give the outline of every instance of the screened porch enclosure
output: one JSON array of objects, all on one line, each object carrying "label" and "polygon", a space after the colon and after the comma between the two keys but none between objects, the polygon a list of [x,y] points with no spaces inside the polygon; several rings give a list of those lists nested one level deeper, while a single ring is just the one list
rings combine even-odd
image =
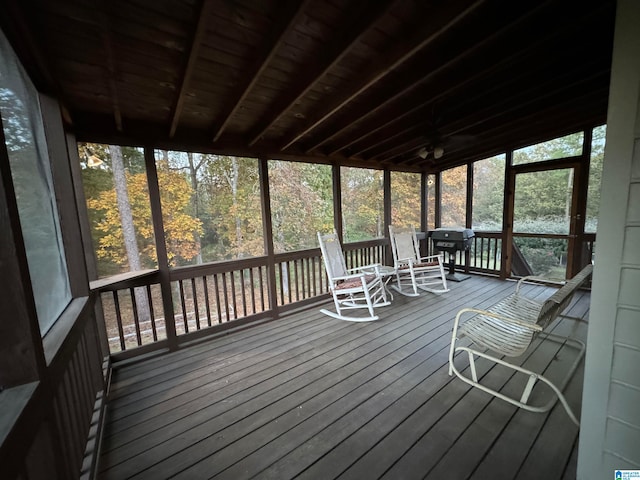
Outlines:
[{"label": "screened porch enclosure", "polygon": [[[79,478],[442,478],[575,478],[579,435],[561,408],[540,416],[523,412],[471,390],[447,374],[446,355],[456,310],[466,306],[489,306],[512,291],[515,279],[533,274],[562,282],[594,261],[598,223],[600,203],[605,137],[616,140],[624,129],[607,122],[616,8],[627,0],[462,0],[440,1],[386,0],[137,0],[85,1],[5,0],[0,21],[0,461],[3,477],[12,480],[63,480]],[[443,294],[424,293],[412,299],[396,295],[371,324],[344,323],[320,314],[332,299],[316,233],[337,232],[349,269],[368,264],[394,265],[388,227],[416,227],[422,257],[436,252],[430,235],[438,228],[467,228],[475,233],[470,248],[443,260],[470,277]],[[589,328],[590,293],[582,290],[570,307],[572,317],[552,326],[584,339]],[[556,376],[569,358],[541,341],[521,360]],[[480,361],[480,374],[506,392],[519,387],[517,379]],[[574,410],[581,411],[583,385],[580,369],[566,392]],[[531,285],[527,290],[540,298],[552,290]],[[635,272],[633,253],[625,253],[625,268]],[[615,364],[632,372],[632,355]],[[636,348],[616,344],[616,353]],[[624,301],[636,301],[625,287]]]},{"label": "screened porch enclosure", "polygon": [[[184,342],[190,335],[266,318],[276,318],[288,310],[319,301],[329,292],[327,279],[315,232],[341,232],[349,269],[371,263],[392,264],[387,225],[399,227],[412,225],[422,231],[420,243],[425,254],[437,254],[428,235],[436,228],[472,227],[475,234],[469,251],[457,253],[453,260],[458,270],[507,278],[534,275],[558,282],[570,277],[593,258],[605,130],[602,126],[432,174],[389,171],[276,160],[263,160],[189,152],[172,152],[84,143],[78,148],[91,229],[98,277],[90,286],[100,293],[110,352],[115,354],[144,346],[143,351],[166,346],[182,336]],[[128,193],[123,194],[133,213],[130,227],[137,253],[132,256],[126,245],[122,213],[113,182],[114,151],[123,157]],[[169,276],[164,286],[161,270]]]}]

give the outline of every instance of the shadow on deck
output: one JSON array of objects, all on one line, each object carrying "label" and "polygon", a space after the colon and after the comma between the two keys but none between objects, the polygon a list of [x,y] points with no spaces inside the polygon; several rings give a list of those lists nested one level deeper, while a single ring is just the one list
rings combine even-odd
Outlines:
[{"label": "shadow on deck", "polygon": [[[475,275],[465,282],[453,284],[449,293],[438,296],[424,293],[417,299],[397,295],[391,306],[380,309],[380,320],[370,323],[350,323],[328,318],[314,309],[236,333],[221,336],[169,354],[118,368],[114,373],[100,463],[101,479],[221,478],[390,479],[411,478],[574,479],[578,430],[559,403],[547,414],[536,414],[517,409],[448,375],[447,360],[453,317],[462,306],[488,307],[513,291],[515,283]],[[560,376],[572,359],[553,342],[537,343],[524,362],[551,377]],[[511,372],[480,363],[482,373],[494,387],[513,391],[523,380],[511,378]],[[580,414],[583,365],[565,390],[570,406]],[[586,339],[587,323],[565,318],[552,326],[559,332]],[[580,291],[565,314],[587,319],[590,294]],[[529,295],[547,296],[551,290],[541,286],[526,286]],[[535,389],[532,397],[546,395],[546,391]]]}]

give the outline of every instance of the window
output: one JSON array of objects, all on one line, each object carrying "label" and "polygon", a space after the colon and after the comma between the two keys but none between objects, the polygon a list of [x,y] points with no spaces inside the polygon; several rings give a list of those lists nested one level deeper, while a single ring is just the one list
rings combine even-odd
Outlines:
[{"label": "window", "polygon": [[398,226],[407,226],[412,225],[419,231],[421,227],[421,196],[421,175],[417,173],[397,172],[391,172],[391,224]]},{"label": "window", "polygon": [[16,57],[4,36],[0,35],[0,111],[16,198],[41,335],[47,332],[71,300],[71,294],[50,165],[37,92]]},{"label": "window", "polygon": [[436,176],[433,174],[429,174],[427,177],[427,227],[430,231],[436,228],[435,208],[436,200]]},{"label": "window", "polygon": [[382,171],[367,169],[347,167],[341,167],[342,212],[343,216],[343,233],[345,242],[352,242],[383,237],[384,217],[384,208],[383,203],[384,195]]},{"label": "window", "polygon": [[513,152],[513,157],[512,164],[516,165],[534,162],[550,160],[574,156],[578,156],[582,154],[584,135],[582,131],[569,135],[520,149]]},{"label": "window", "polygon": [[187,152],[165,151],[156,150],[155,155],[161,199],[162,211],[169,264],[173,266],[179,266],[264,255],[264,246],[258,164],[257,159]]},{"label": "window", "polygon": [[467,165],[458,167],[443,171],[441,174],[441,227],[465,227],[466,221],[466,195],[467,173]]},{"label": "window", "polygon": [[479,231],[502,231],[503,211],[503,204],[505,169],[506,160],[504,154],[478,161],[473,164],[473,188],[472,229]]},{"label": "window", "polygon": [[591,233],[597,232],[597,227],[600,199],[600,193],[606,135],[606,125],[604,125],[593,129],[589,173],[587,205],[585,231]]},{"label": "window", "polygon": [[137,271],[157,267],[154,231],[152,220],[143,150],[139,148],[94,144],[78,144],[84,190],[95,252],[98,276],[102,278],[129,271]]},{"label": "window", "polygon": [[570,226],[571,203],[573,187],[573,168],[547,170],[516,174],[516,180],[514,198],[514,211],[513,228],[514,232],[529,233],[568,234]]},{"label": "window", "polygon": [[317,232],[330,232],[334,229],[333,205],[332,168],[328,165],[323,165],[273,160],[268,162],[269,174],[269,185],[274,247],[275,253],[318,247]]}]

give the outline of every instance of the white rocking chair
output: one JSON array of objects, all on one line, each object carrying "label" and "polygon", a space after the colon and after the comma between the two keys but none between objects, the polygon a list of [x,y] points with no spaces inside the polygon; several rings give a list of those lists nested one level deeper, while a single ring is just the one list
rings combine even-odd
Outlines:
[{"label": "white rocking chair", "polygon": [[389,230],[394,262],[394,267],[396,274],[396,284],[392,287],[405,296],[419,296],[418,289],[433,293],[444,293],[449,291],[446,280],[442,254],[424,257],[420,256],[418,240],[414,228],[398,229],[389,224]]},{"label": "white rocking chair", "polygon": [[[336,313],[326,309],[321,309],[322,313],[335,318],[348,321],[363,322],[376,320],[380,317],[376,316],[373,308],[389,305],[383,277],[381,277],[378,263],[347,270],[342,248],[336,233],[322,235],[319,231],[318,238],[329,282],[329,287],[335,303]],[[368,310],[368,316],[352,316],[344,315],[344,310],[363,309]]]}]

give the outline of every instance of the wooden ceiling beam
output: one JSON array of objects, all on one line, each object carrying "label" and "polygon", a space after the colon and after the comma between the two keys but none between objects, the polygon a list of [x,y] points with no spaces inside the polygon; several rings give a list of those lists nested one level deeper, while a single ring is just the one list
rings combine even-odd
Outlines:
[{"label": "wooden ceiling beam", "polygon": [[109,89],[111,105],[113,110],[114,120],[117,130],[121,132],[123,129],[123,124],[118,91],[117,80],[120,77],[116,62],[111,35],[110,11],[111,5],[107,0],[98,0],[97,13],[100,31],[100,36],[106,59],[106,71],[104,77]]},{"label": "wooden ceiling beam", "polygon": [[[385,136],[380,136],[380,139],[376,142],[357,152],[353,152],[353,156],[361,156],[368,151],[382,146],[397,139],[407,135],[413,135],[413,132],[417,131],[420,132],[424,132],[424,130],[430,123],[430,121],[424,121],[405,128],[401,128],[397,133],[391,135]],[[424,137],[424,133],[422,133],[421,137]]]},{"label": "wooden ceiling beam", "polygon": [[[507,131],[499,128],[495,129],[496,134],[486,141],[474,146],[472,149],[468,147],[463,150],[459,150],[450,156],[445,154],[446,160],[437,164],[437,169],[442,170],[454,167],[468,162],[482,159],[511,150],[522,148],[528,145],[532,145],[569,134],[591,126],[595,126],[599,123],[606,121],[606,100],[596,99],[599,109],[593,109],[594,103],[582,114],[578,123],[572,121],[574,117],[571,113],[560,109],[556,110],[556,118],[567,125],[560,130],[557,123],[551,124],[545,121],[546,117],[540,118],[538,128],[532,131],[532,124],[535,119],[531,117],[529,122],[523,124],[519,121],[513,129]],[[426,162],[420,158],[420,161],[406,164],[408,166],[422,168]],[[529,134],[524,142],[522,139],[527,132]],[[596,113],[596,110],[602,110],[602,114]]]},{"label": "wooden ceiling beam", "polygon": [[214,0],[201,0],[199,7],[195,9],[195,13],[194,18],[195,22],[195,26],[189,42],[189,47],[181,74],[179,75],[180,83],[170,117],[171,123],[169,130],[169,137],[171,138],[175,135],[180,119],[186,97],[187,89],[194,71],[198,56],[201,44],[206,33],[206,27],[214,4]]},{"label": "wooden ceiling beam", "polygon": [[[494,32],[490,35],[477,41],[473,40],[469,40],[469,45],[452,57],[429,71],[426,75],[411,82],[403,88],[384,99],[375,100],[372,102],[375,106],[357,115],[358,123],[372,117],[388,106],[409,95],[415,90],[446,70],[472,56],[509,33],[519,28],[526,21],[533,16],[538,14],[541,10],[547,7],[551,0],[547,0],[547,2],[540,4],[534,9],[528,11],[514,22],[507,23],[504,27]],[[353,123],[351,120],[344,122],[338,129],[334,129],[333,133],[324,136],[310,147],[304,150],[309,153],[324,145],[338,136]]]},{"label": "wooden ceiling beam", "polygon": [[484,4],[486,0],[476,0],[470,6],[468,0],[454,0],[446,3],[446,8],[443,3],[442,9],[437,11],[424,28],[413,33],[408,45],[398,45],[392,48],[379,62],[375,62],[369,69],[360,76],[361,80],[343,96],[333,103],[321,113],[317,115],[304,127],[283,144],[281,151],[285,150],[322,124],[363,93],[375,85],[396,69],[461,21],[473,13]]},{"label": "wooden ceiling beam", "polygon": [[[556,32],[549,36],[538,36],[534,42],[529,43],[525,49],[516,51],[510,55],[504,56],[496,62],[491,63],[490,68],[477,72],[470,76],[462,77],[462,81],[453,84],[448,78],[443,81],[443,87],[434,88],[438,93],[421,102],[410,102],[414,107],[400,109],[401,113],[395,116],[391,114],[390,119],[375,127],[371,128],[347,142],[334,147],[326,154],[330,156],[338,153],[364,140],[369,137],[377,134],[394,124],[404,120],[413,114],[430,106],[440,99],[450,96],[464,88],[491,75],[494,75],[501,71],[505,71],[505,78],[512,80],[516,78],[524,78],[529,74],[526,72],[515,78],[509,71],[519,71],[516,65],[524,65],[532,60],[545,45],[549,45],[549,47],[561,37],[569,37],[585,22],[589,22],[597,19],[599,15],[607,6],[603,5],[602,7],[590,12],[582,18],[578,17],[568,28]],[[358,118],[358,122],[362,122],[363,117],[370,116],[366,113]],[[353,155],[364,152],[362,148]]]},{"label": "wooden ceiling beam", "polygon": [[[581,68],[559,77],[555,76],[544,82],[536,83],[533,88],[526,90],[518,90],[514,88],[508,88],[503,84],[496,84],[491,91],[483,90],[474,97],[465,97],[465,111],[456,111],[456,122],[440,127],[441,134],[444,138],[458,134],[462,134],[479,125],[485,125],[491,120],[508,115],[512,112],[521,110],[525,107],[543,105],[545,101],[551,102],[565,94],[584,85],[588,88],[592,85],[605,81],[609,71],[604,70],[598,71],[595,66],[586,63],[581,64]],[[372,159],[379,159],[394,149],[392,148],[371,156]],[[516,92],[516,96],[506,97],[503,92],[510,91]],[[480,109],[474,101],[477,101],[490,105]],[[359,155],[375,147],[371,146],[365,150],[358,152]],[[517,84],[517,78],[510,77],[509,80]],[[425,135],[416,135],[420,138],[425,139]],[[384,140],[376,144],[388,143]],[[490,97],[493,91],[495,97]],[[412,127],[406,126],[405,130]]]},{"label": "wooden ceiling beam", "polygon": [[[518,138],[517,143],[523,146],[527,144],[537,143],[537,139],[545,136],[539,132],[552,132],[564,129],[568,131],[575,129],[575,125],[589,123],[592,117],[584,116],[583,108],[588,111],[595,110],[593,101],[603,98],[603,88],[587,91],[576,98],[572,98],[564,102],[560,101],[552,102],[545,108],[524,114],[515,115],[500,122],[496,122],[483,132],[482,136],[488,140],[479,140],[471,145],[462,147],[453,147],[445,152],[444,160],[438,163],[438,168],[445,164],[448,168],[458,165],[467,161],[470,155],[485,155],[477,152],[486,151],[483,145],[503,145],[503,152],[515,145],[513,138]],[[428,159],[424,160],[416,160],[417,156],[413,154],[403,159],[401,155],[406,155],[409,151],[381,160],[387,162],[395,160],[399,163],[415,162],[408,165],[415,166],[423,166],[434,161]],[[465,151],[473,152],[463,156],[455,153]],[[553,118],[554,122],[549,122],[548,118]]]},{"label": "wooden ceiling beam", "polygon": [[355,2],[346,16],[354,20],[343,27],[343,31],[333,37],[333,41],[322,50],[320,58],[314,58],[310,65],[304,70],[308,73],[299,81],[295,88],[285,93],[282,98],[276,101],[274,106],[250,135],[249,146],[253,145],[284,115],[292,109],[301,98],[305,96],[318,81],[328,72],[335,67],[370,28],[374,25],[390,10],[397,0],[388,4],[382,1],[371,2],[364,0]]},{"label": "wooden ceiling beam", "polygon": [[301,2],[290,0],[287,2],[283,2],[283,6],[276,16],[277,19],[270,31],[272,35],[262,43],[263,49],[257,53],[252,63],[244,74],[243,78],[231,96],[229,101],[223,109],[213,137],[214,142],[218,141],[234,115],[248,95],[260,77],[284,42],[285,36],[302,17],[311,0]]}]

